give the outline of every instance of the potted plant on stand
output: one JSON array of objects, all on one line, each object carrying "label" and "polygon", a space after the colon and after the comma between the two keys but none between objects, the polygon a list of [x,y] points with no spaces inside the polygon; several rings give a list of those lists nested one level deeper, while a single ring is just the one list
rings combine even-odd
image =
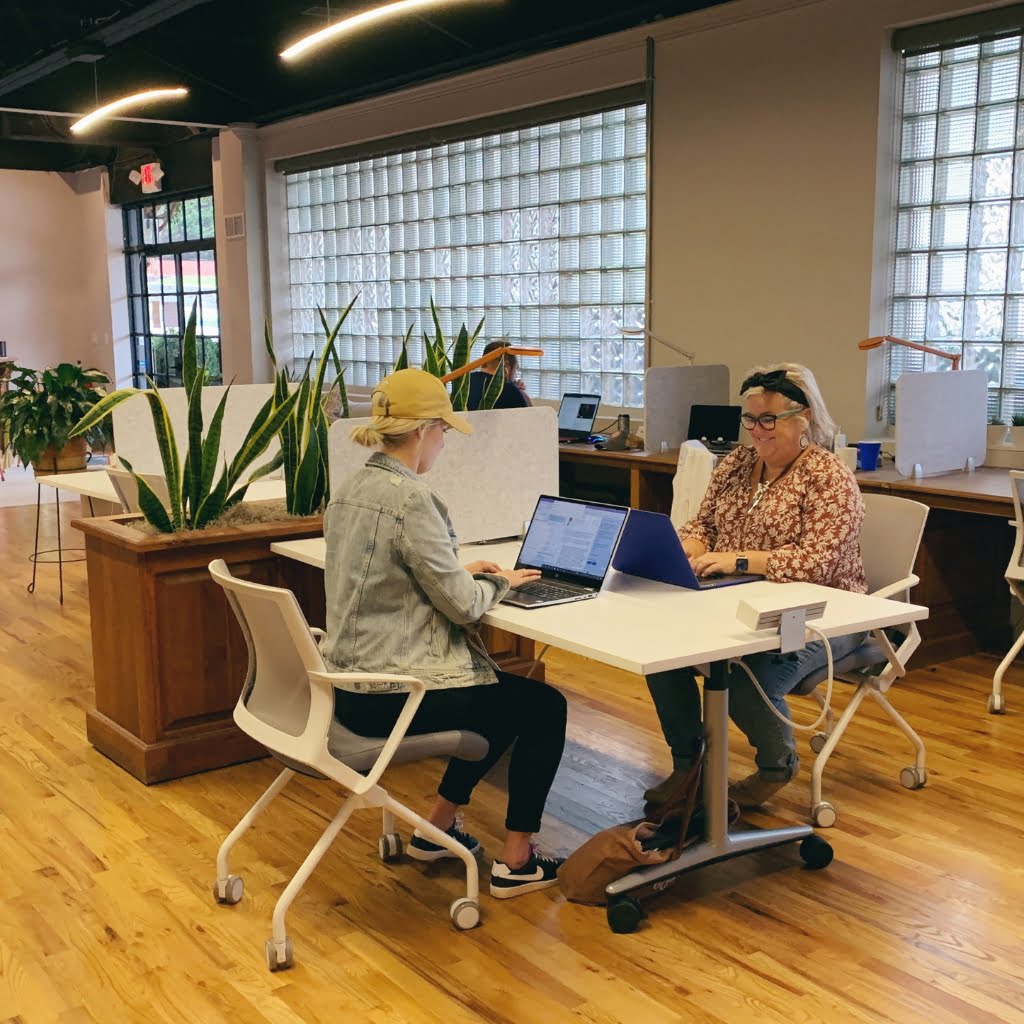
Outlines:
[{"label": "potted plant on stand", "polygon": [[36,474],[63,472],[83,469],[87,461],[91,444],[99,444],[105,437],[104,429],[99,426],[81,436],[71,437],[74,427],[105,395],[103,387],[111,381],[104,372],[94,368],[83,368],[80,364],[63,363],[41,371],[17,366],[11,369],[8,390],[0,398],[0,425],[10,448],[26,466],[31,463]]}]

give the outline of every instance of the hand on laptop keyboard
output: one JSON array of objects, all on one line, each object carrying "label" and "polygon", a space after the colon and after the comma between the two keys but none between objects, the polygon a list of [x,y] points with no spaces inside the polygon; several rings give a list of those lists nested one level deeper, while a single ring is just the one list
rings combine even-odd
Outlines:
[{"label": "hand on laptop keyboard", "polygon": [[537,569],[528,568],[526,569],[502,569],[498,570],[498,574],[508,579],[512,589],[518,589],[529,583],[539,580],[541,577],[541,571]]}]

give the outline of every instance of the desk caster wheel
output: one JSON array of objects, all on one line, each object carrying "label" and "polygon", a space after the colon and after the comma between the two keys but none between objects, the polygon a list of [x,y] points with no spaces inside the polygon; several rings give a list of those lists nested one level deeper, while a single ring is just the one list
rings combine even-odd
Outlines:
[{"label": "desk caster wheel", "polygon": [[904,788],[912,790],[923,788],[927,783],[928,777],[927,769],[922,769],[915,766],[909,766],[901,770],[900,777],[900,781]]},{"label": "desk caster wheel", "polygon": [[606,913],[609,926],[612,932],[621,934],[634,932],[644,914],[642,908],[637,900],[628,896],[614,898],[608,902]]},{"label": "desk caster wheel", "polygon": [[826,801],[822,801],[813,807],[811,815],[813,824],[817,827],[824,828],[828,828],[833,827],[837,819],[837,813],[833,805]]},{"label": "desk caster wheel", "polygon": [[993,694],[988,695],[988,711],[990,714],[1001,715],[1006,713],[1006,706],[1002,694]]},{"label": "desk caster wheel", "polygon": [[834,855],[833,849],[827,841],[818,835],[809,835],[802,840],[799,849],[799,853],[808,869],[815,870],[822,869],[832,862]]},{"label": "desk caster wheel", "polygon": [[272,972],[278,972],[291,968],[294,962],[292,942],[290,938],[286,939],[283,960],[279,958],[276,943],[272,937],[265,942],[265,953],[268,969]]},{"label": "desk caster wheel", "polygon": [[809,744],[811,750],[816,754],[820,753],[824,747],[829,737],[827,733],[823,732],[817,732],[810,737]]},{"label": "desk caster wheel", "polygon": [[475,928],[480,922],[480,912],[478,902],[467,897],[463,897],[453,902],[450,909],[450,917],[456,929],[461,931]]},{"label": "desk caster wheel", "polygon": [[403,853],[403,845],[401,837],[396,833],[388,833],[380,836],[378,843],[378,849],[380,858],[382,862],[387,864],[392,863],[400,859]]},{"label": "desk caster wheel", "polygon": [[213,887],[213,894],[217,904],[230,905],[237,904],[242,898],[244,891],[244,881],[239,875],[229,875],[224,881],[217,880]]}]

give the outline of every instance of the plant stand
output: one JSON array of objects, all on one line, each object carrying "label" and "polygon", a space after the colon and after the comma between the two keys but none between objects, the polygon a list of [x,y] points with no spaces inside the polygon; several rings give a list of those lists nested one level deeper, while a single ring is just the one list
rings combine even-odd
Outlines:
[{"label": "plant stand", "polygon": [[[63,586],[63,564],[84,561],[86,556],[84,548],[63,549],[62,543],[60,513],[60,488],[55,486],[56,531],[57,547],[39,550],[39,539],[42,498],[42,484],[37,484],[37,494],[34,547],[30,560],[32,564],[32,580],[26,587],[28,594],[34,594],[37,580],[37,564],[57,564],[59,579],[59,601],[62,606],[64,597]],[[68,552],[73,553],[74,557],[64,557]],[[50,556],[56,554],[56,558],[40,556]],[[90,514],[92,499],[90,498]]]}]

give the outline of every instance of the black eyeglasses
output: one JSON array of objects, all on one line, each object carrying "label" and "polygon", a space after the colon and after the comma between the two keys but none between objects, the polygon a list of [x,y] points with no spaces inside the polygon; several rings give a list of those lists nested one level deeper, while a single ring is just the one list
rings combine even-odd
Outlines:
[{"label": "black eyeglasses", "polygon": [[804,411],[803,407],[788,411],[781,414],[763,413],[757,416],[749,413],[743,413],[740,418],[741,425],[748,430],[752,430],[755,425],[760,425],[763,429],[771,431],[775,429],[778,420],[790,417]]}]

